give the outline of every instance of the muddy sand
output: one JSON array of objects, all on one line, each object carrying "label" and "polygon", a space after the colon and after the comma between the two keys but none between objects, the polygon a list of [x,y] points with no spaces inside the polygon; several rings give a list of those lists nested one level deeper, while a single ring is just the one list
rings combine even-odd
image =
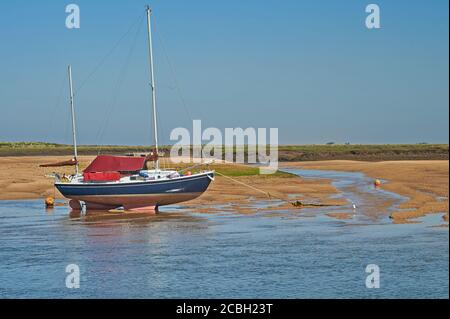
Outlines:
[{"label": "muddy sand", "polygon": [[395,223],[404,223],[409,222],[413,219],[431,213],[447,213],[443,216],[444,221],[448,221],[449,205],[449,161],[445,160],[392,161],[376,162],[366,162],[338,160],[336,161],[298,162],[290,163],[282,163],[281,167],[296,167],[304,169],[332,170],[337,171],[361,172],[375,179],[385,180],[381,187],[386,190],[405,196],[409,199],[399,206],[399,210],[392,213],[391,216]]}]

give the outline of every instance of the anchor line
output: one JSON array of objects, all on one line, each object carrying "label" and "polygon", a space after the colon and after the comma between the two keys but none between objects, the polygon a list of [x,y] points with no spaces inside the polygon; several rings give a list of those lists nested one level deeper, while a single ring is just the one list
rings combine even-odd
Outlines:
[{"label": "anchor line", "polygon": [[[292,206],[297,207],[322,207],[339,206],[337,205],[321,204],[309,203],[305,203],[297,200],[292,202],[283,198],[274,195],[268,192],[261,189],[238,180],[224,174],[216,170],[215,169],[215,173],[221,176],[229,179],[236,183],[240,184],[261,193],[267,196],[269,200],[273,199],[277,199],[285,203],[291,204]],[[201,163],[197,164],[181,170],[178,171],[180,172],[185,171],[192,168],[204,165],[208,166],[208,165],[212,163]]]},{"label": "anchor line", "polygon": [[295,207],[308,207],[306,206],[313,207],[322,207],[335,206],[337,205],[320,204],[308,203],[304,203],[297,200],[297,201],[292,202],[277,196],[275,196],[263,190],[233,178],[217,171],[215,171],[217,174],[229,179],[235,182],[240,184],[257,191],[264,194],[270,199],[274,198],[286,203],[288,203]]},{"label": "anchor line", "polygon": [[[229,179],[235,182],[240,184],[257,191],[262,193],[265,194],[270,200],[272,197],[276,198],[275,196],[271,196],[271,194],[270,193],[255,187],[238,180],[235,179],[231,177],[217,171],[215,171],[217,174]],[[281,199],[279,200],[283,200],[283,201],[285,200]],[[279,199],[278,197],[277,199]]]}]

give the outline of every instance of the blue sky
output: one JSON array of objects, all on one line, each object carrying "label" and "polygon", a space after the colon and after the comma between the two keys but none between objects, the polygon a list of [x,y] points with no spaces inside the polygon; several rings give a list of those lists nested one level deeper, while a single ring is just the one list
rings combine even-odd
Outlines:
[{"label": "blue sky", "polygon": [[[201,119],[204,127],[278,127],[280,144],[324,143],[329,141],[359,143],[414,143],[421,142],[448,143],[449,121],[448,0],[397,0],[381,1],[341,0],[267,1],[247,0],[207,1],[159,0],[149,2],[154,11],[154,44],[161,143],[168,144],[170,130],[176,127],[192,128],[192,119]],[[71,1],[79,5],[81,12],[81,28],[69,30],[65,26],[67,1],[18,1],[2,3],[0,13],[0,141],[44,141],[71,143],[67,77],[67,64],[72,64],[76,91],[75,104],[77,114],[79,144],[123,144],[144,145],[152,143],[147,51],[145,22],[143,18],[145,1],[81,1]],[[381,7],[381,30],[368,30],[365,26],[365,6],[374,2]],[[131,30],[112,52],[113,47],[127,30]]]}]

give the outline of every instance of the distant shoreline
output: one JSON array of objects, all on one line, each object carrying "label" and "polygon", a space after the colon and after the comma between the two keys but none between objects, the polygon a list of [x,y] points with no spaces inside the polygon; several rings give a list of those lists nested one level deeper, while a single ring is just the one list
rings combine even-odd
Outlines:
[{"label": "distant shoreline", "polygon": [[[311,161],[336,160],[377,161],[410,160],[449,160],[449,144],[377,144],[371,145],[349,144],[318,145],[280,145],[278,148],[278,157],[280,162]],[[48,156],[71,155],[73,151],[71,145],[36,142],[0,142],[0,157],[11,156]],[[106,145],[102,146],[92,145],[80,145],[77,152],[81,155],[116,154],[137,153],[148,152],[152,146],[122,146]],[[170,152],[170,146],[164,146],[159,148],[167,154]]]}]

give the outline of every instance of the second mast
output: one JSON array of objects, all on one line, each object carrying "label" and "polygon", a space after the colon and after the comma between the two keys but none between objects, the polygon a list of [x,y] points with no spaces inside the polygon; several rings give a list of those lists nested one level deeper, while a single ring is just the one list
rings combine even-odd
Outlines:
[{"label": "second mast", "polygon": [[149,61],[150,65],[151,83],[150,82],[152,93],[152,98],[153,116],[154,136],[155,150],[156,154],[155,169],[159,170],[158,147],[157,121],[156,106],[156,92],[154,74],[153,56],[152,47],[151,23],[150,19],[151,15],[151,10],[148,5],[146,8],[147,17],[148,35],[148,41]]}]

